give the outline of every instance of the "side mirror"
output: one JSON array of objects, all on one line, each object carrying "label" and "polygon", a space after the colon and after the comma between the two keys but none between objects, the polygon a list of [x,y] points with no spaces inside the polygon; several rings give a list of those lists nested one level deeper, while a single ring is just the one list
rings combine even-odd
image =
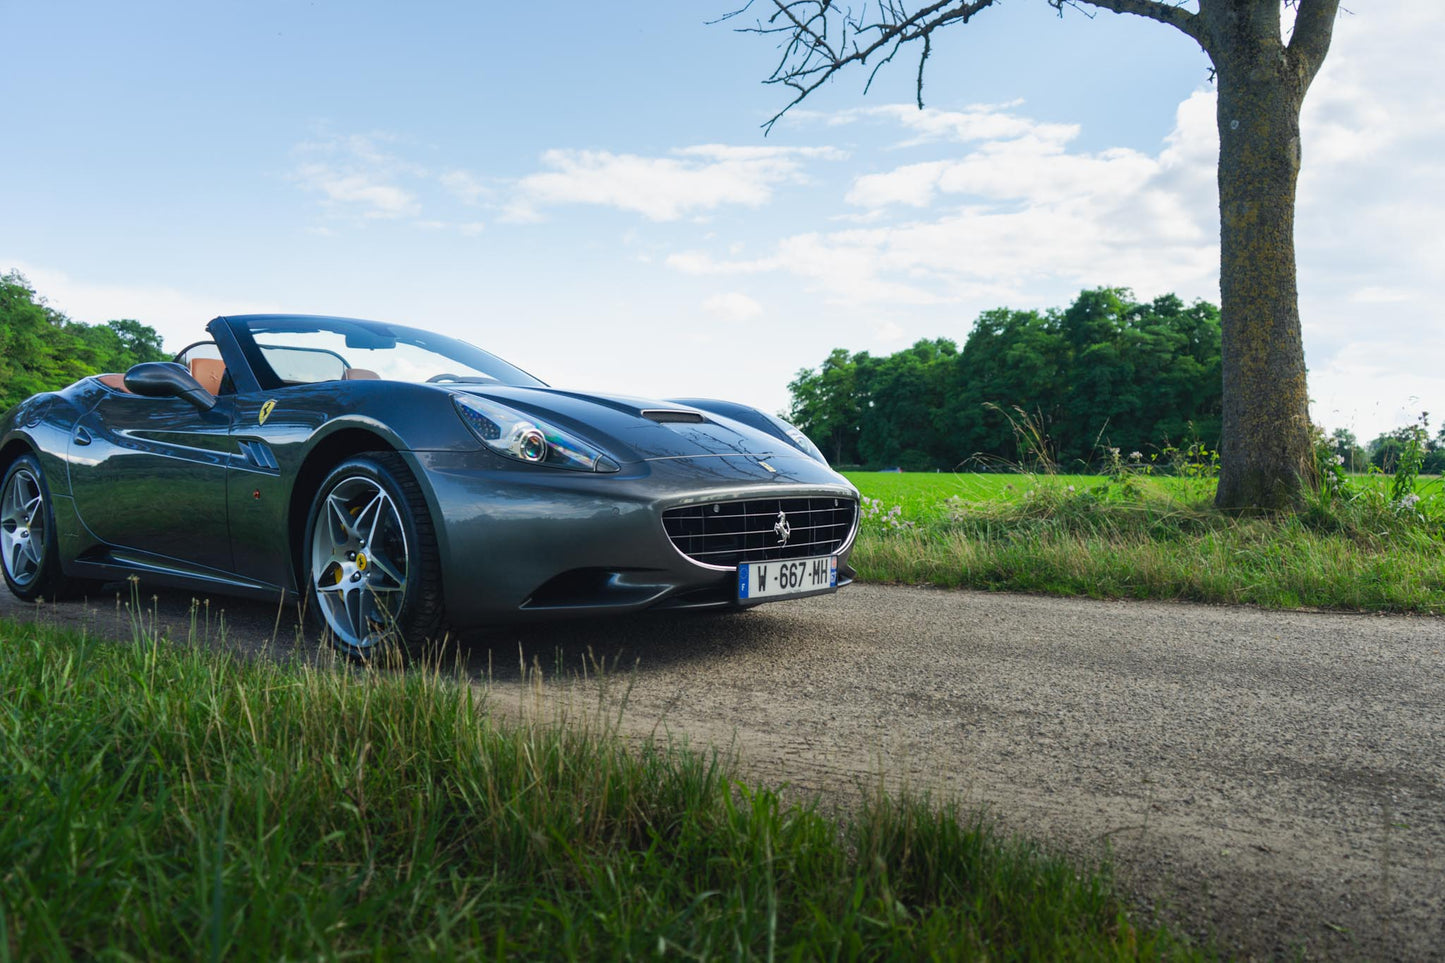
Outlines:
[{"label": "side mirror", "polygon": [[184,399],[202,411],[208,411],[216,405],[216,399],[194,379],[183,365],[173,362],[148,362],[138,364],[130,368],[124,376],[125,387],[134,394],[151,397],[176,397]]}]

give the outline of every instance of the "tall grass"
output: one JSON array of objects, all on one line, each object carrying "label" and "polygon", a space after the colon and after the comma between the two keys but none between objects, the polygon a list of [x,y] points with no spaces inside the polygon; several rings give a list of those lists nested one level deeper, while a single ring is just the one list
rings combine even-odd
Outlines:
[{"label": "tall grass", "polygon": [[240,659],[142,634],[131,644],[104,643],[44,626],[0,624],[0,959],[145,959],[422,958],[1147,959],[1197,956],[1166,932],[1132,923],[1103,872],[1084,872],[951,807],[879,794],[844,820],[741,781],[719,758],[651,742],[624,745],[606,717],[505,725],[490,716],[477,688],[432,666],[402,673]]}]

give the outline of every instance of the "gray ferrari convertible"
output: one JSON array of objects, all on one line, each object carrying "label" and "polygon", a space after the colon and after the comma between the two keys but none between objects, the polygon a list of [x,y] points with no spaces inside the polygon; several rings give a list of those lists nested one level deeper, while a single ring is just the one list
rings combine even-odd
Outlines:
[{"label": "gray ferrari convertible", "polygon": [[559,390],[462,341],[398,325],[328,317],[260,315],[216,318],[177,358],[83,379],[61,391],[33,396],[0,417],[0,547],[6,584],[20,599],[59,598],[134,575],[149,583],[265,598],[300,597],[341,649],[362,657],[390,642],[413,648],[446,631],[526,618],[597,615],[653,608],[723,608],[830,592],[851,581],[847,560],[858,522],[858,495],[802,433],[782,420],[747,406],[708,400],[653,401]]}]

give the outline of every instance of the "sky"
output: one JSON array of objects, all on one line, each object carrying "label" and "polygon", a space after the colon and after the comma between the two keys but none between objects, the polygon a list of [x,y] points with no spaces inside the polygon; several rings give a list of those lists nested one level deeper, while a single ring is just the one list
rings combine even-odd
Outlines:
[{"label": "sky", "polygon": [[[495,352],[555,386],[654,397],[722,397],[780,412],[788,403],[787,382],[837,347],[888,354],[924,337],[963,340],[983,310],[1065,307],[1080,290],[1104,285],[1219,302],[1214,98],[1204,53],[1177,30],[1133,16],[1052,11],[1044,0],[1010,0],[936,36],[919,111],[914,100],[915,54],[900,54],[864,93],[865,73],[847,72],[764,132],[762,124],[788,102],[786,90],[763,84],[778,56],[774,39],[736,31],[757,17],[714,22],[742,0],[513,3],[220,0],[40,3],[0,0],[0,271],[20,270],[53,307],[89,324],[131,316],[155,327],[174,350],[201,338],[210,317],[263,310],[385,319],[449,333]],[[1296,235],[1301,307],[1314,421],[1368,439],[1431,411],[1432,433],[1444,420],[1445,102],[1435,69],[1445,10],[1436,0],[1352,4],[1337,22],[1332,50],[1305,103]]]}]

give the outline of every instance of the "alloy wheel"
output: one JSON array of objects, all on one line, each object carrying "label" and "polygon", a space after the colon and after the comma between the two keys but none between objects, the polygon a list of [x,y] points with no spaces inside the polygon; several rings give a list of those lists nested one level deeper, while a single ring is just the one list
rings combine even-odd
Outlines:
[{"label": "alloy wheel", "polygon": [[314,525],[310,549],[310,575],[323,618],[344,646],[358,650],[369,650],[394,636],[406,593],[409,552],[402,520],[392,497],[373,479],[354,475],[344,478],[329,490]]},{"label": "alloy wheel", "polygon": [[27,469],[22,468],[12,473],[0,498],[0,549],[6,574],[14,584],[22,588],[27,587],[38,578],[44,563],[47,535],[44,496],[39,479]]}]

